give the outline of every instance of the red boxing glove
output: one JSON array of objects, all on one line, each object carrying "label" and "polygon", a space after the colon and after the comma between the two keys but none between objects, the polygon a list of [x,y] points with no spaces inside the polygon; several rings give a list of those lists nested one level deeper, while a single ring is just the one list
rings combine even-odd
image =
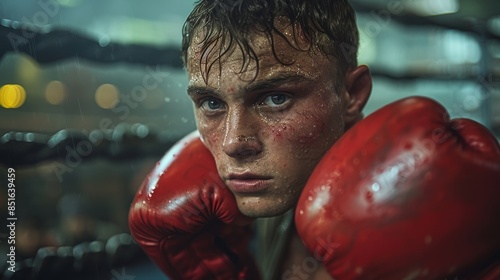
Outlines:
[{"label": "red boxing glove", "polygon": [[499,261],[500,239],[500,148],[496,139],[481,125],[469,119],[457,119],[450,121],[446,110],[439,104],[427,98],[415,97],[401,100],[388,105],[369,116],[354,126],[334,144],[314,170],[299,200],[295,217],[298,234],[315,257],[322,262],[334,279],[500,279]]},{"label": "red boxing glove", "polygon": [[239,212],[233,195],[219,177],[212,155],[200,140],[197,133],[193,133],[180,141],[168,152],[142,184],[132,204],[129,215],[129,224],[132,236],[156,264],[172,279],[258,279],[258,272],[252,256],[248,252],[250,232],[248,224],[252,221]]}]

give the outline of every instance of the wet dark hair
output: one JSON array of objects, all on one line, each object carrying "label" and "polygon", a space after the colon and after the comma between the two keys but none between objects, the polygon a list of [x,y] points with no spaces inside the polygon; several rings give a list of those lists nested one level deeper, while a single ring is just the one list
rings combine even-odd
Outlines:
[{"label": "wet dark hair", "polygon": [[[204,78],[208,80],[208,74],[210,70],[217,61],[220,63],[220,58],[236,47],[242,51],[243,57],[241,71],[245,70],[252,61],[256,62],[257,73],[259,69],[258,56],[250,45],[251,37],[255,32],[265,34],[271,42],[273,54],[280,63],[288,64],[280,59],[274,44],[274,35],[286,38],[277,24],[285,19],[293,28],[293,37],[295,44],[287,39],[288,43],[295,48],[299,49],[296,39],[300,31],[309,42],[309,47],[302,51],[314,51],[318,49],[324,54],[337,60],[339,67],[338,76],[343,77],[348,69],[356,67],[359,38],[354,11],[347,0],[199,0],[185,22],[183,29],[182,56],[185,66],[188,60],[188,49],[196,32],[201,35],[202,53],[199,66],[204,65]],[[214,57],[213,61],[208,61],[210,57]]]}]

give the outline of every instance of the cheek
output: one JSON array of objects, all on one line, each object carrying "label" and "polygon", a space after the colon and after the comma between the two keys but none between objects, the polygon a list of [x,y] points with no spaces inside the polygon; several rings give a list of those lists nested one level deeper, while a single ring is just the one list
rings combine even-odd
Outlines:
[{"label": "cheek", "polygon": [[331,128],[332,121],[328,121],[328,114],[322,112],[306,111],[281,121],[279,124],[268,126],[267,133],[272,140],[277,143],[286,145],[293,149],[295,153],[302,151],[307,152],[311,149],[324,145],[324,142],[333,137],[334,139],[339,134],[336,130]]},{"label": "cheek", "polygon": [[203,138],[203,141],[205,144],[209,149],[209,150],[213,151],[213,147],[216,147],[220,141],[220,136],[216,133],[204,133],[200,132]]},{"label": "cheek", "polygon": [[210,125],[199,118],[197,118],[197,127],[203,142],[204,142],[205,146],[211,150],[220,142],[221,133],[219,132]]}]

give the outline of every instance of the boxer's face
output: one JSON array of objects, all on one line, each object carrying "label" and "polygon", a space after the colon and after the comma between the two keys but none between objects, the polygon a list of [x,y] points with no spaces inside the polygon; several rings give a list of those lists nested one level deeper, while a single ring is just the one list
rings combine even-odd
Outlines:
[{"label": "boxer's face", "polygon": [[[200,57],[204,54],[195,36],[188,53],[187,69],[189,80],[188,92],[194,103],[197,127],[205,144],[214,156],[219,174],[228,187],[234,194],[241,212],[252,217],[263,217],[281,214],[294,206],[307,180],[315,166],[328,149],[344,132],[346,111],[349,110],[349,95],[346,90],[337,91],[336,83],[340,83],[344,89],[344,81],[336,81],[336,64],[318,51],[314,54],[292,48],[288,43],[276,36],[275,47],[282,62],[294,62],[285,66],[274,57],[270,43],[266,37],[254,36],[252,45],[258,56],[260,67],[256,75],[255,63],[241,73],[243,55],[239,49],[233,50],[216,62],[208,73],[208,82],[203,79],[205,64],[200,65]],[[216,58],[204,57],[210,62]]]}]

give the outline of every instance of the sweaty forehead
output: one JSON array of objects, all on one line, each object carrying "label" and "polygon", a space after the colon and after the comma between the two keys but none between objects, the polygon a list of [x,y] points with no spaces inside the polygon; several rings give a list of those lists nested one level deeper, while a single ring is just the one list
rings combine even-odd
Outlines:
[{"label": "sweaty forehead", "polygon": [[[250,38],[249,42],[250,46],[258,60],[258,68],[255,60],[248,60],[249,56],[234,43],[230,48],[222,43],[216,43],[207,45],[202,42],[203,35],[202,32],[197,32],[194,37],[188,50],[187,69],[190,81],[190,85],[201,85],[207,83],[213,85],[215,83],[219,84],[221,79],[227,79],[229,75],[243,81],[249,81],[266,77],[272,75],[277,75],[283,72],[295,72],[295,74],[303,75],[311,79],[318,75],[321,68],[324,72],[324,64],[330,64],[330,60],[320,52],[315,52],[310,50],[307,41],[296,34],[295,35],[291,28],[282,30],[286,39],[278,35],[274,35],[272,39],[264,34],[254,33]],[[221,54],[225,49],[229,49],[226,53]]]}]

